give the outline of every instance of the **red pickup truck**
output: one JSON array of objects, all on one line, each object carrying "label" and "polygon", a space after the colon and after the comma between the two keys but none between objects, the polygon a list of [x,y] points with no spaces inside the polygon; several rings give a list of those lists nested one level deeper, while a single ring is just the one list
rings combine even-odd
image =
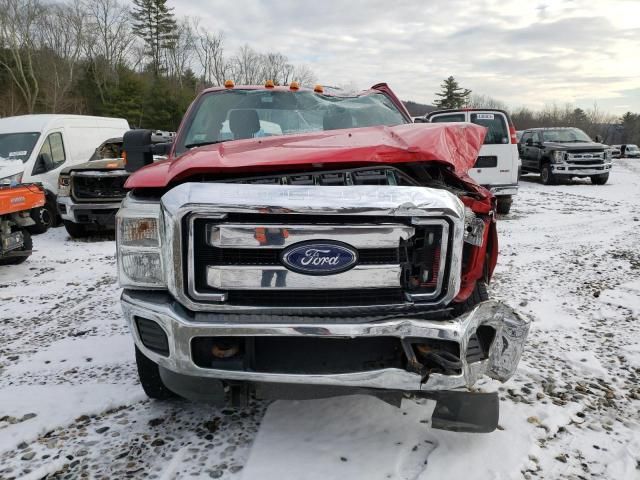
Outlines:
[{"label": "red pickup truck", "polygon": [[[496,263],[498,249],[493,195],[466,175],[483,143],[485,128],[470,124],[413,124],[407,110],[385,83],[358,94],[345,96],[291,86],[275,87],[269,82],[264,86],[239,87],[232,84],[203,91],[191,105],[172,144],[151,145],[151,131],[134,130],[123,136],[128,171],[135,171],[125,185],[129,192],[117,216],[117,251],[123,310],[134,337],[139,376],[145,392],[154,399],[178,395],[199,401],[244,403],[251,394],[261,398],[308,398],[365,392],[396,404],[407,394],[436,399],[433,427],[461,431],[492,431],[498,420],[498,394],[470,392],[469,388],[483,375],[505,381],[516,371],[530,324],[507,306],[488,299],[487,288]],[[153,163],[153,155],[168,155],[168,160]]]}]

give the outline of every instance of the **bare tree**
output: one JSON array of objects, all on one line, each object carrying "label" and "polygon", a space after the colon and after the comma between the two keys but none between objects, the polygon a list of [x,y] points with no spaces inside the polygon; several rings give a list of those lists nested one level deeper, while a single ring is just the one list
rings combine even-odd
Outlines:
[{"label": "bare tree", "polygon": [[89,22],[85,45],[86,55],[92,66],[95,83],[102,101],[105,102],[105,90],[109,84],[118,84],[118,68],[128,64],[136,38],[132,31],[130,21],[130,13],[128,7],[117,0],[84,0],[88,16]]},{"label": "bare tree", "polygon": [[40,87],[36,73],[35,58],[38,47],[38,22],[46,8],[38,0],[0,0],[0,43],[3,47],[0,59],[0,66],[6,70],[21,95],[28,113],[34,113]]},{"label": "bare tree", "polygon": [[182,77],[185,72],[191,68],[191,64],[194,56],[196,41],[195,33],[188,19],[183,19],[177,23],[174,39],[168,44],[166,52],[167,60],[167,70],[170,76],[176,78],[180,86],[182,86]]},{"label": "bare tree", "polygon": [[485,108],[507,110],[507,105],[503,102],[487,95],[477,94],[471,94],[468,105],[471,108]]},{"label": "bare tree", "polygon": [[75,71],[80,60],[85,43],[88,20],[88,16],[80,0],[75,0],[66,4],[58,4],[50,5],[45,14],[40,17],[39,24],[41,39],[39,58],[39,66],[42,70],[41,86],[49,111],[55,113],[64,108],[63,101],[75,79]]},{"label": "bare tree", "polygon": [[236,82],[240,84],[249,85],[261,83],[263,70],[262,66],[261,55],[246,44],[239,49],[238,54],[231,59],[231,72]]},{"label": "bare tree", "polygon": [[231,66],[224,56],[224,37],[222,32],[214,33],[208,32],[207,30],[198,28],[197,22],[194,22],[194,27],[198,32],[195,50],[202,73],[202,79],[206,85],[223,85],[225,80],[227,80],[231,74]]},{"label": "bare tree", "polygon": [[296,81],[302,86],[307,87],[311,87],[317,82],[316,77],[314,73],[309,66],[305,65],[299,65],[294,67],[291,76],[291,81]]}]

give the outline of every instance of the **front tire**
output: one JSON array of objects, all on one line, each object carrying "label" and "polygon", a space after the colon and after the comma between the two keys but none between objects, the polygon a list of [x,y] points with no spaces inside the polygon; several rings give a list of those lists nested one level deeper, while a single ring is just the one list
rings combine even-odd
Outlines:
[{"label": "front tire", "polygon": [[460,303],[453,304],[453,312],[456,317],[465,313],[469,311],[481,302],[489,300],[489,296],[488,292],[487,283],[483,280],[478,280],[471,295],[464,301]]},{"label": "front tire", "polygon": [[609,177],[609,173],[604,174],[596,175],[590,177],[592,184],[597,185],[603,185],[607,183]]},{"label": "front tire", "polygon": [[135,350],[135,354],[138,374],[140,382],[145,393],[150,398],[160,400],[169,400],[177,397],[175,393],[174,393],[165,386],[160,376],[158,365],[144,355],[136,345]]},{"label": "front tire", "polygon": [[541,180],[544,185],[553,185],[556,183],[556,179],[552,172],[549,164],[546,164],[542,166],[541,173]]},{"label": "front tire", "polygon": [[497,205],[496,209],[497,213],[505,215],[509,213],[513,202],[513,200],[511,196],[503,196],[497,198]]},{"label": "front tire", "polygon": [[83,238],[88,237],[90,233],[85,225],[72,222],[67,220],[63,220],[63,223],[66,230],[70,237],[75,238]]},{"label": "front tire", "polygon": [[[30,254],[29,255],[3,258],[0,258],[0,265],[15,265],[20,264],[26,261]],[[23,237],[23,246],[19,250],[25,251],[26,250],[32,250],[33,246],[32,238],[30,234],[26,229],[22,229]]]},{"label": "front tire", "polygon": [[46,232],[50,228],[54,226],[57,213],[54,206],[49,201],[42,207],[31,210],[30,215],[36,225],[34,225],[27,227],[30,233],[35,234],[41,234]]}]

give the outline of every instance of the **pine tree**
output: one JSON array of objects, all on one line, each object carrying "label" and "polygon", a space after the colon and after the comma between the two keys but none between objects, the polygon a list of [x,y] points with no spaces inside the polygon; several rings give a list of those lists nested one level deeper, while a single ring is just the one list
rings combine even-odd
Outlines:
[{"label": "pine tree", "polygon": [[463,108],[468,102],[472,90],[461,88],[452,75],[443,81],[445,82],[441,85],[442,93],[436,93],[437,96],[442,98],[434,100],[434,104],[437,108],[442,109]]},{"label": "pine tree", "polygon": [[166,7],[166,0],[133,0],[134,6],[132,12],[132,16],[134,20],[133,31],[138,36],[143,39],[147,48],[146,54],[151,58],[151,68],[155,76],[158,76],[162,70],[162,55],[164,50],[171,47],[177,38],[176,27],[176,21],[172,12],[173,8]]}]

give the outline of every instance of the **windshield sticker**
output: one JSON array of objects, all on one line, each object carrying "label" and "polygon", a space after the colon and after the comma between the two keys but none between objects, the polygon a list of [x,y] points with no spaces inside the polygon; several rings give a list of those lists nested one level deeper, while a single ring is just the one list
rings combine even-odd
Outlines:
[{"label": "windshield sticker", "polygon": [[477,119],[482,120],[494,120],[495,117],[494,114],[480,113],[478,114],[477,115]]},{"label": "windshield sticker", "polygon": [[14,152],[10,152],[8,156],[11,157],[19,156],[23,156],[27,155],[28,152],[26,151],[16,151]]}]

